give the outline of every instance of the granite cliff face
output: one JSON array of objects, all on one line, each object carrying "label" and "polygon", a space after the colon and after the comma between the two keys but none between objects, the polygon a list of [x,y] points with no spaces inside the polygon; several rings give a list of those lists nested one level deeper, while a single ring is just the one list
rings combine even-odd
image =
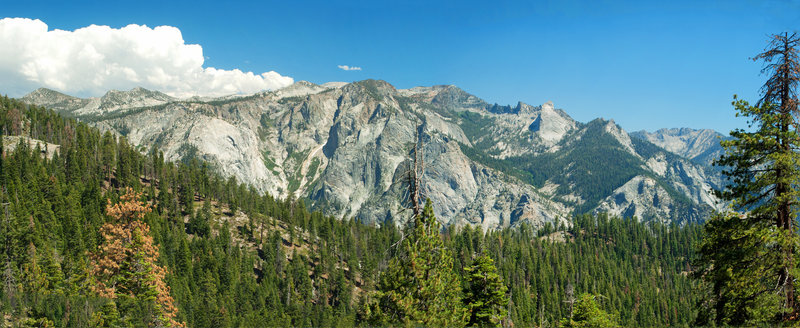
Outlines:
[{"label": "granite cliff face", "polygon": [[672,129],[660,129],[654,132],[638,131],[631,133],[632,136],[648,141],[678,155],[704,165],[712,165],[713,161],[719,157],[724,151],[720,144],[720,140],[724,140],[727,138],[720,133],[713,130],[707,129],[674,128]]},{"label": "granite cliff face", "polygon": [[279,197],[305,197],[311,206],[341,217],[355,217],[366,222],[402,222],[408,218],[406,175],[415,143],[423,144],[425,166],[422,192],[436,204],[435,213],[447,224],[472,224],[488,229],[513,226],[525,221],[537,227],[547,222],[565,222],[572,212],[608,211],[613,214],[635,215],[641,219],[698,220],[718,206],[710,190],[719,184],[719,176],[701,163],[693,162],[640,138],[632,138],[612,121],[577,122],[549,102],[536,107],[522,103],[512,106],[491,105],[453,86],[421,87],[399,90],[384,81],[369,80],[352,83],[330,83],[319,85],[301,81],[283,89],[244,96],[209,99],[179,99],[139,88],[126,92],[113,91],[100,98],[79,99],[41,88],[22,98],[26,102],[49,107],[125,137],[133,144],[159,148],[171,161],[193,156],[208,161],[223,175],[232,176]]}]

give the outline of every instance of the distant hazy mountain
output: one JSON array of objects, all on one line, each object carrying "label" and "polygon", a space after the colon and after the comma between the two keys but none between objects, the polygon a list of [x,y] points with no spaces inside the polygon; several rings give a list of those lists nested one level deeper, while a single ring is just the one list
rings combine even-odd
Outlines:
[{"label": "distant hazy mountain", "polygon": [[660,129],[651,133],[643,130],[631,133],[632,136],[646,140],[667,150],[676,154],[705,165],[712,165],[713,161],[719,157],[724,151],[719,142],[728,138],[720,133],[713,130],[707,129],[673,128],[674,129]]},{"label": "distant hazy mountain", "polygon": [[46,106],[60,112],[74,116],[101,115],[112,113],[118,111],[137,107],[150,106],[162,104],[176,100],[176,99],[160,92],[137,87],[129,91],[122,91],[112,90],[107,92],[103,97],[83,99],[70,96],[52,90],[41,88],[23,97],[23,101],[33,104]]},{"label": "distant hazy mountain", "polygon": [[536,107],[522,103],[512,106],[492,105],[452,85],[398,89],[383,81],[368,80],[352,83],[331,83],[319,85],[301,81],[279,90],[242,97],[178,100],[163,94],[139,88],[126,92],[113,91],[100,98],[79,99],[41,88],[22,100],[49,107],[125,136],[135,145],[159,147],[171,161],[193,156],[210,162],[223,174],[251,184],[257,189],[281,197],[306,197],[309,205],[337,216],[351,216],[367,222],[402,221],[408,218],[405,175],[409,164],[410,153],[418,137],[424,142],[424,194],[434,202],[436,214],[448,224],[472,224],[490,228],[510,226],[525,221],[537,226],[566,220],[572,213],[608,212],[650,220],[674,221],[701,220],[718,205],[710,189],[720,187],[719,173],[705,165],[714,143],[702,133],[663,134],[662,139],[640,131],[635,139],[612,121],[597,119],[587,123],[578,122],[549,102]]}]

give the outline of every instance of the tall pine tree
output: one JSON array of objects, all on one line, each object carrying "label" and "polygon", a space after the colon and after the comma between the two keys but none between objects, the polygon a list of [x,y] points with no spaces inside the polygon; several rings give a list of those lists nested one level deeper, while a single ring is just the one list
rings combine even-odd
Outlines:
[{"label": "tall pine tree", "polygon": [[800,79],[800,65],[798,61],[798,36],[787,34],[776,35],[766,50],[753,59],[766,61],[764,71],[771,75],[762,90],[763,96],[754,107],[746,101],[734,98],[733,104],[739,115],[746,117],[752,132],[740,128],[731,132],[732,140],[721,142],[727,151],[717,162],[729,180],[729,185],[717,194],[731,202],[734,212],[721,214],[705,223],[703,240],[700,244],[697,277],[701,277],[706,293],[697,323],[706,324],[757,325],[798,320],[798,305],[795,293],[798,271],[795,259],[800,248],[796,222],[800,192],[796,189],[800,182],[800,137],[797,132],[797,86]]},{"label": "tall pine tree", "polygon": [[507,308],[508,304],[507,289],[498,273],[493,261],[488,255],[482,255],[476,258],[472,266],[465,268],[466,274],[467,285],[464,291],[465,297],[464,302],[469,312],[468,326],[490,327],[491,326],[497,327],[501,325],[506,318],[508,313]]},{"label": "tall pine tree", "polygon": [[394,324],[452,327],[464,326],[467,314],[466,309],[462,306],[460,280],[453,267],[453,257],[445,246],[440,234],[440,224],[434,215],[430,200],[428,200],[421,214],[414,217],[413,223],[409,226],[406,236],[396,257],[392,258],[386,270],[381,274],[377,294],[378,304],[369,308],[372,323],[381,325]]}]

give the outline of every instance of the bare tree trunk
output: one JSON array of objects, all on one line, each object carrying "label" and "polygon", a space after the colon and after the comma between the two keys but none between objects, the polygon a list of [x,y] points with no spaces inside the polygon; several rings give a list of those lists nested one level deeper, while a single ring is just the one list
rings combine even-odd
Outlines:
[{"label": "bare tree trunk", "polygon": [[424,172],[424,146],[420,132],[421,127],[418,127],[415,137],[415,144],[413,150],[414,154],[412,166],[409,170],[409,195],[412,205],[414,217],[419,217],[422,213],[422,202],[424,201],[421,189],[421,183]]}]

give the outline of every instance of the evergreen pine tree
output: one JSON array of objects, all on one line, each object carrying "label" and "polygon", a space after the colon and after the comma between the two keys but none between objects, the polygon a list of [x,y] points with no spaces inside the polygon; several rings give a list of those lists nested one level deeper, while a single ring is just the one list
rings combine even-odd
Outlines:
[{"label": "evergreen pine tree", "polygon": [[429,199],[421,214],[414,218],[413,224],[409,226],[406,237],[402,242],[399,254],[391,260],[387,268],[380,277],[378,298],[379,302],[378,307],[369,308],[374,324],[401,323],[407,325],[439,326],[455,327],[464,325],[467,313],[461,302],[460,280],[453,268],[453,257],[446,248],[440,234],[440,225],[433,212]]},{"label": "evergreen pine tree", "polygon": [[92,314],[92,317],[90,323],[91,327],[103,328],[108,327],[117,327],[130,326],[130,323],[123,324],[121,321],[120,314],[114,301],[110,301],[102,306],[100,310]]},{"label": "evergreen pine tree", "polygon": [[506,296],[507,288],[503,283],[502,278],[498,274],[493,260],[488,255],[481,255],[474,261],[472,266],[465,268],[466,274],[467,285],[464,291],[464,302],[469,313],[469,319],[466,326],[478,326],[482,327],[495,326],[500,326],[502,322],[507,316],[508,297]]},{"label": "evergreen pine tree", "polygon": [[563,319],[560,323],[560,327],[565,328],[612,328],[619,327],[619,325],[614,317],[600,308],[596,301],[596,296],[589,294],[580,294],[577,299],[572,315],[568,318]]}]

